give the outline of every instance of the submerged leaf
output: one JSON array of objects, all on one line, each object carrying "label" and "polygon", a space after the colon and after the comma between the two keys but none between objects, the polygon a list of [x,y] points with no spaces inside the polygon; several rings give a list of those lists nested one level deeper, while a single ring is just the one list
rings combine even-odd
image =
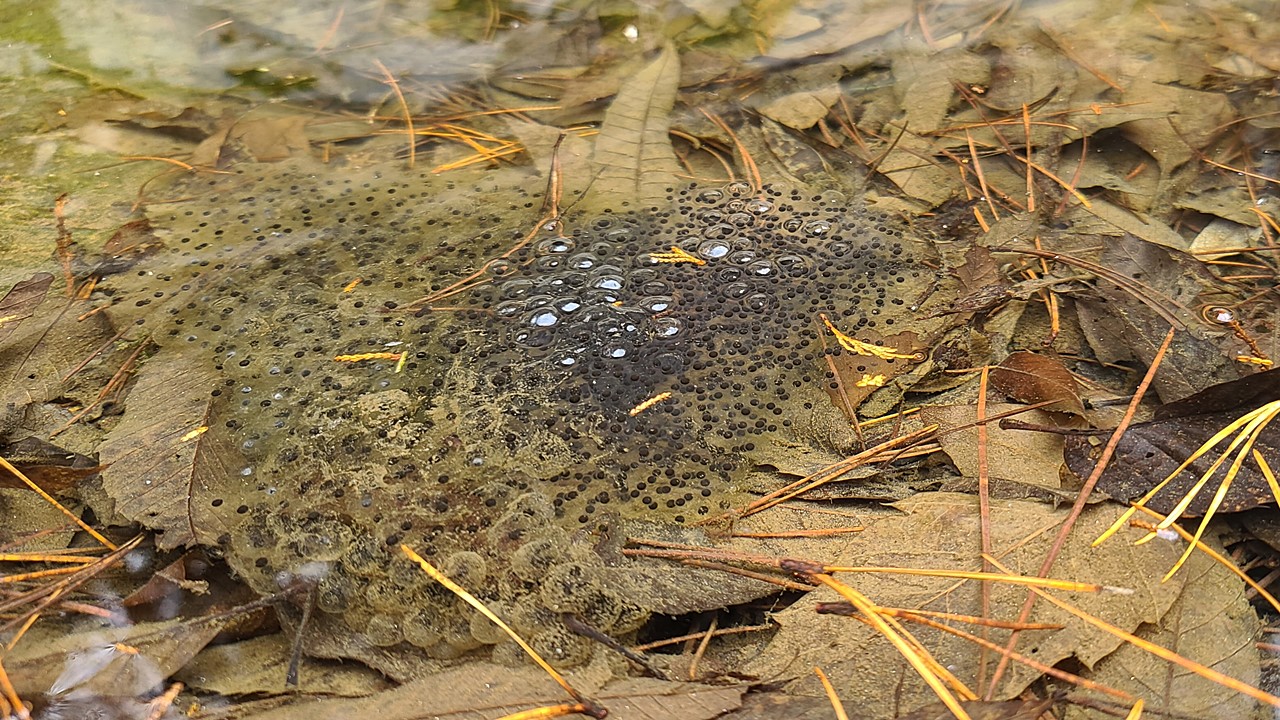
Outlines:
[{"label": "submerged leaf", "polygon": [[[1143,496],[1162,480],[1170,476],[1208,440],[1246,413],[1280,398],[1280,370],[1272,370],[1211,387],[1178,401],[1166,404],[1156,411],[1156,420],[1131,426],[1117,445],[1114,458],[1100,477],[1097,488],[1112,497],[1126,502]],[[1274,502],[1274,497],[1265,476],[1253,462],[1246,460],[1239,468],[1217,512],[1238,512]],[[1192,463],[1144,505],[1158,512],[1169,513],[1220,457],[1230,440],[1224,440]],[[1066,438],[1065,457],[1068,467],[1078,476],[1085,478],[1092,472],[1100,449],[1083,436]],[[1189,505],[1183,516],[1196,517],[1203,515],[1230,466],[1229,460],[1216,470],[1209,482]],[[1280,427],[1268,425],[1259,432],[1254,449],[1267,458],[1280,457]]]},{"label": "submerged leaf", "polygon": [[993,388],[1005,395],[1018,401],[1031,404],[1054,401],[1044,409],[1081,415],[1085,409],[1078,393],[1078,385],[1073,375],[1057,358],[1032,352],[1020,351],[1011,354],[990,372],[990,381]]},{"label": "submerged leaf", "polygon": [[[209,487],[225,484],[225,478],[239,476],[243,465],[213,415],[213,401],[209,389],[217,384],[216,374],[204,368],[196,368],[177,356],[149,363],[129,398],[131,410],[111,433],[100,453],[103,464],[109,466],[103,474],[103,488],[115,499],[118,512],[162,533],[155,542],[163,549],[187,545],[215,543],[226,527],[221,515],[235,510],[233,504],[207,498]],[[214,433],[200,430],[214,428]]]},{"label": "submerged leaf", "polygon": [[665,199],[668,188],[674,185],[679,168],[669,137],[670,117],[678,88],[680,72],[679,56],[673,46],[667,45],[654,60],[621,88],[605,115],[596,144],[594,161],[600,169],[591,193],[606,205],[649,204]]},{"label": "submerged leaf", "polygon": [[29,279],[15,284],[0,300],[0,342],[8,337],[22,321],[31,315],[44,297],[53,279],[51,274],[42,272],[34,275]]}]

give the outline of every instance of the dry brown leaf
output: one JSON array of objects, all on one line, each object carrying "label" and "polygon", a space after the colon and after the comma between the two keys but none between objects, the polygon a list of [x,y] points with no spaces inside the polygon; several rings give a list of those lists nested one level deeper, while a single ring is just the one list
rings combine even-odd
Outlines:
[{"label": "dry brown leaf", "polygon": [[590,192],[602,205],[617,207],[627,204],[650,204],[665,198],[668,188],[676,183],[676,174],[680,172],[669,137],[670,117],[677,93],[680,74],[679,55],[673,46],[667,45],[651,63],[624,83],[606,113],[596,143],[594,160],[600,171]]},{"label": "dry brown leaf", "polygon": [[1207,324],[1196,310],[1205,304],[1213,302],[1221,290],[1220,284],[1200,260],[1184,252],[1148,242],[1132,236],[1106,240],[1098,263],[1138,286],[1140,297],[1108,280],[1100,280],[1096,287],[1101,303],[1080,296],[1077,306],[1083,331],[1100,358],[1116,355],[1117,344],[1143,363],[1150,363],[1174,319],[1178,332],[1154,380],[1154,389],[1164,401],[1189,395],[1208,386],[1240,377],[1244,371],[1234,356],[1248,353],[1248,348],[1224,330]]},{"label": "dry brown leaf", "polygon": [[394,685],[379,673],[359,663],[341,663],[303,659],[300,671],[300,683],[297,689],[286,685],[286,669],[292,649],[292,640],[284,634],[276,633],[239,642],[205,648],[175,675],[175,679],[183,682],[190,688],[227,695],[276,694],[301,692],[337,697],[363,697],[390,689]]},{"label": "dry brown leaf", "polygon": [[[1002,429],[996,422],[987,425],[989,469],[990,477],[1055,489],[1059,487],[1059,469],[1062,464],[1062,438],[1053,434]],[[969,405],[926,406],[921,409],[922,421],[940,425],[939,443],[964,477],[978,478],[977,440],[978,428],[972,425],[976,420],[976,407]],[[1036,410],[1018,414],[1017,419],[1052,426],[1056,420],[1045,412]],[[987,408],[988,417],[1018,409],[1023,406],[1008,404],[990,404]],[[969,425],[959,430],[952,429]]]},{"label": "dry brown leaf", "polygon": [[20,694],[28,696],[40,694],[60,695],[71,693],[131,697],[143,695],[159,688],[161,684],[207,645],[225,626],[226,620],[195,619],[145,623],[125,627],[42,638],[36,633],[29,635],[5,656],[5,668]]},{"label": "dry brown leaf", "polygon": [[[1159,626],[1143,626],[1137,633],[1140,637],[1191,658],[1218,671],[1257,687],[1261,673],[1259,652],[1255,643],[1262,626],[1245,593],[1245,587],[1235,575],[1203,553],[1195,553],[1181,571],[1187,578],[1187,589],[1176,601]],[[1127,643],[1096,665],[1090,678],[1105,684],[1146,698],[1146,711],[1157,718],[1166,710],[1201,718],[1250,718],[1256,705],[1252,699],[1180,668],[1176,668]],[[1065,716],[1072,720],[1093,716],[1082,709],[1073,709]]]},{"label": "dry brown leaf", "polygon": [[[823,691],[809,670],[820,663],[841,692],[845,705],[866,710],[866,718],[892,718],[896,698],[911,698],[919,704],[900,708],[907,712],[932,699],[932,695],[887,642],[864,625],[841,618],[815,615],[813,605],[841,599],[825,588],[812,593],[773,618],[783,627],[763,653],[743,670],[773,680],[787,680],[790,691],[818,697]],[[1129,631],[1147,623],[1158,623],[1181,593],[1183,580],[1177,576],[1163,584],[1158,580],[1182,548],[1160,540],[1135,547],[1120,537],[1098,548],[1090,548],[1090,541],[1109,526],[1121,510],[1112,506],[1086,507],[1054,568],[1053,577],[1133,588],[1133,595],[1062,593],[1070,602]],[[924,493],[892,505],[906,514],[877,520],[862,533],[842,539],[838,552],[824,553],[818,548],[809,556],[832,564],[980,569],[978,501],[975,496],[950,493]],[[991,525],[993,547],[1014,570],[1034,575],[1067,511],[1028,501],[992,500]],[[840,576],[880,605],[980,614],[977,585],[970,582],[947,594],[956,581],[889,574],[853,574]],[[1063,630],[1025,632],[1017,650],[1050,665],[1072,656],[1088,667],[1115,651],[1121,642],[1042,602],[1037,605],[1030,621],[1063,624]],[[967,642],[914,626],[916,636],[965,682],[974,683],[978,650]],[[1016,618],[1028,591],[994,583],[991,616],[1006,619]],[[996,698],[1013,697],[1039,676],[1036,671],[1014,664]],[[1005,634],[996,631],[992,637],[1002,643]]]},{"label": "dry brown leaf", "polygon": [[[365,698],[316,701],[296,704],[259,714],[257,720],[312,720],[319,717],[376,717],[380,720],[417,720],[426,716],[443,720],[491,720],[523,709],[564,703],[569,699],[545,674],[533,667],[515,668],[484,663],[473,664],[426,676],[392,690]],[[720,687],[646,679],[631,679],[615,682],[599,689],[577,682],[571,674],[568,679],[581,692],[608,709],[610,720],[710,720],[738,707],[746,687]]]},{"label": "dry brown leaf", "polygon": [[103,474],[103,488],[115,500],[118,513],[161,532],[155,543],[163,549],[200,544],[214,544],[227,527],[222,515],[235,512],[235,503],[211,502],[206,489],[227,484],[224,478],[237,476],[244,465],[216,420],[211,392],[219,380],[212,370],[199,368],[175,353],[149,363],[128,398],[129,407],[120,424],[110,434],[100,452],[100,461],[109,466]]},{"label": "dry brown leaf", "polygon": [[44,297],[54,278],[51,274],[42,272],[35,274],[27,280],[15,284],[0,300],[0,342],[4,341],[19,325],[23,320],[31,316]]},{"label": "dry brown leaf", "polygon": [[775,98],[758,108],[760,113],[786,126],[799,130],[804,130],[810,128],[826,115],[840,96],[840,87],[834,83],[819,88],[792,93]]},{"label": "dry brown leaf", "polygon": [[1025,351],[1013,352],[995,368],[990,371],[990,383],[995,390],[1019,402],[1030,404],[1053,401],[1045,410],[1071,413],[1081,415],[1085,410],[1078,393],[1078,385],[1073,375],[1056,357]]}]

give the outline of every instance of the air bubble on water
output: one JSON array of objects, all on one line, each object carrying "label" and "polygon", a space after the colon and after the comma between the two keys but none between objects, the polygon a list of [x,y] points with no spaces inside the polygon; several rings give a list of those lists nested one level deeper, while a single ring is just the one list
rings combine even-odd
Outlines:
[{"label": "air bubble on water", "polygon": [[669,338],[674,337],[679,334],[683,326],[679,319],[672,317],[664,317],[655,319],[653,326],[654,328],[654,335],[657,337]]},{"label": "air bubble on water", "polygon": [[587,270],[593,268],[598,264],[599,260],[594,254],[588,253],[581,253],[569,258],[569,266],[578,270]]},{"label": "air bubble on water", "polygon": [[667,311],[671,308],[673,301],[671,297],[663,296],[655,296],[653,297],[647,297],[640,300],[639,305],[646,310],[655,314]]},{"label": "air bubble on water", "polygon": [[832,231],[833,227],[831,222],[824,220],[814,220],[805,224],[803,227],[805,233],[812,237],[822,237],[827,235]]},{"label": "air bubble on water", "polygon": [[560,318],[558,312],[551,308],[541,308],[530,314],[527,320],[527,324],[536,327],[550,327],[556,325]]},{"label": "air bubble on water", "polygon": [[722,240],[707,240],[698,246],[697,252],[702,257],[706,259],[717,259],[725,257],[731,250],[731,246],[726,242]]},{"label": "air bubble on water", "polygon": [[511,318],[516,316],[526,308],[526,303],[522,301],[507,301],[498,304],[494,309],[495,315],[500,318]]}]

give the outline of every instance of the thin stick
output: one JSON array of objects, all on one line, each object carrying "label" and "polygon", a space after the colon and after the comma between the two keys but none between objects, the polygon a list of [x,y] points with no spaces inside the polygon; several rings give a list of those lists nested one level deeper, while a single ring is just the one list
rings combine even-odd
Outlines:
[{"label": "thin stick", "polygon": [[[976,409],[977,435],[978,489],[981,551],[984,556],[992,552],[990,524],[991,516],[990,493],[990,479],[988,459],[988,429],[986,418],[989,371],[988,366],[983,366],[980,377]],[[979,649],[978,669],[976,684],[979,693],[984,692],[987,674],[988,650],[983,646]],[[989,582],[983,581],[980,585],[980,613],[983,618],[991,617],[991,587]],[[989,639],[989,634],[985,626],[981,632],[982,639]],[[983,561],[983,572],[991,570],[990,564]],[[1027,180],[1030,186],[1030,175]]]}]

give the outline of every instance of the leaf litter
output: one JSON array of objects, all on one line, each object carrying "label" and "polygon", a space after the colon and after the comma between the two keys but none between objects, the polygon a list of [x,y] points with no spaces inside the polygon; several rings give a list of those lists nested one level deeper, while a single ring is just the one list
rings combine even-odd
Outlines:
[{"label": "leaf litter", "polygon": [[[1098,488],[1119,499],[1139,497],[1250,406],[1205,400],[1194,412],[1167,401],[1201,391],[1228,397],[1266,368],[1274,348],[1274,233],[1264,197],[1276,174],[1257,151],[1274,133],[1266,105],[1229,91],[1272,68],[1267,33],[1237,8],[1142,7],[1126,13],[939,3],[914,15],[899,2],[877,12],[698,2],[662,19],[623,5],[597,16],[449,6],[385,35],[388,16],[347,6],[307,13],[239,6],[197,28],[198,12],[180,22],[219,41],[174,52],[168,77],[104,66],[80,75],[154,99],[135,104],[134,139],[154,129],[189,153],[162,164],[177,171],[143,188],[147,219],[106,249],[95,273],[68,263],[40,270],[77,272],[87,300],[22,291],[24,321],[0,323],[5,445],[51,435],[107,470],[69,483],[105,522],[141,522],[164,548],[214,545],[259,594],[294,589],[276,608],[285,624],[313,655],[361,659],[406,683],[369,700],[313,701],[311,710],[363,711],[439,693],[409,677],[461,679],[476,655],[518,660],[381,547],[412,539],[527,632],[555,663],[593,674],[592,695],[619,715],[634,698],[673,696],[642,716],[715,717],[738,707],[750,682],[785,680],[790,691],[819,696],[805,653],[833,677],[837,695],[879,717],[927,696],[886,642],[848,619],[811,614],[819,589],[780,612],[734,611],[782,623],[773,635],[718,635],[676,664],[756,678],[721,692],[649,681],[612,693],[627,664],[565,631],[556,613],[574,612],[625,638],[658,631],[618,595],[645,612],[710,611],[769,593],[762,580],[716,582],[718,572],[612,557],[625,534],[709,546],[729,529],[777,538],[736,537],[733,548],[836,563],[982,567],[980,534],[1031,573],[1064,514],[1040,502],[992,499],[984,531],[973,496],[927,491],[967,478],[985,495],[1003,480],[1052,486],[1064,464],[1082,476],[1093,470],[1091,435],[1053,435],[972,423],[1022,408],[975,401],[978,369],[989,366],[993,390],[1011,400],[1094,420],[1109,398],[1126,396],[1172,325],[1178,332],[1154,379],[1165,409],[1125,432]],[[591,392],[546,400],[555,377],[498,375],[511,394],[485,406],[466,363],[438,376],[448,392],[422,395],[398,376],[423,372],[433,354],[503,353],[487,320],[438,321],[484,308],[494,287],[513,293],[551,268],[522,248],[604,237],[572,233],[576,222],[626,217],[603,210],[660,205],[686,180],[734,196],[676,231],[660,213],[634,229],[662,245],[602,254],[605,261],[647,256],[659,270],[636,300],[658,315],[648,334],[717,285],[688,281],[717,257],[680,233],[718,228],[764,191],[756,172],[801,219],[843,223],[863,200],[896,216],[872,220],[910,239],[901,287],[869,299],[835,283],[851,311],[839,316],[815,301],[784,340],[817,343],[803,362],[774,367],[769,383],[798,378],[789,399],[760,398],[752,381],[706,391],[735,362],[770,363],[732,340],[760,331],[727,315],[698,345],[718,359],[688,388],[662,385],[667,367],[592,380]],[[1085,508],[1053,573],[1073,580],[1101,576],[1136,593],[1075,597],[1093,613],[1256,685],[1258,658],[1248,652],[1257,617],[1233,579],[1197,554],[1182,573],[1158,585],[1177,548],[1164,539],[1083,548],[1117,512],[1098,504]],[[727,527],[674,528],[703,514],[686,481],[645,499],[674,501],[655,524],[627,520],[629,500],[567,490],[546,508],[527,494],[580,461],[562,419],[542,409],[597,396],[644,431],[610,447],[608,426],[582,424],[592,463],[635,488],[630,463],[732,475],[740,485],[704,509],[707,517],[787,483],[773,471],[808,476],[919,425],[915,413],[943,427],[937,442],[878,459],[842,477],[844,498],[894,498],[897,513],[806,496]],[[1030,620],[1061,629],[1027,629],[1018,650],[1145,697],[1149,707],[1189,707],[1157,680],[1171,666],[1132,659],[1133,647],[1040,601]],[[900,576],[858,576],[849,584],[878,604],[1013,619],[1021,592]],[[662,438],[689,390],[722,393],[695,410],[711,417],[723,396],[746,400],[744,438]],[[1219,511],[1272,502],[1266,464],[1278,450],[1264,427]],[[922,628],[924,646],[980,691],[996,656],[965,641]],[[478,692],[450,711],[494,716],[564,698]],[[413,499],[449,520],[423,537],[371,514]],[[520,480],[483,484],[475,497],[400,489],[508,467]],[[303,415],[325,454],[263,435],[256,415],[289,425],[287,409]],[[440,539],[483,523],[490,499],[504,528],[461,550]],[[557,597],[546,582],[534,546],[576,548],[549,565],[555,580],[588,579]],[[1013,664],[988,699],[1032,688],[1044,669]],[[406,344],[403,323],[388,302],[421,310],[437,328]],[[442,169],[442,180],[416,180],[385,157],[411,153]],[[391,190],[435,207],[415,215],[359,196]],[[404,44],[416,33],[437,38],[439,68],[416,62]],[[578,514],[603,519],[540,538],[530,527]],[[343,585],[358,564],[384,564],[367,594]],[[292,492],[350,493],[290,514]],[[533,99],[565,102],[558,116],[505,111]],[[535,342],[576,353],[586,336],[543,334]],[[315,379],[281,384],[259,396],[271,368]],[[73,55],[84,49],[86,15],[68,18]],[[263,344],[291,342],[284,331],[311,336],[267,362]],[[299,104],[326,99],[302,114],[257,102],[273,95]],[[402,610],[417,603],[442,610],[443,627]],[[335,262],[306,231],[347,246]],[[1250,702],[1217,684],[1198,696]],[[506,665],[475,675],[490,681],[523,672]],[[535,618],[514,618],[537,584]],[[971,700],[947,712],[1006,712]],[[617,445],[647,450],[609,466]],[[307,192],[337,178],[361,189]],[[307,44],[305,57],[288,58],[286,36]],[[1205,64],[1144,61],[1146,57],[1204,57]],[[1079,424],[1039,410],[1038,425]],[[738,277],[718,279],[727,297],[736,298]],[[94,130],[123,121],[117,104]],[[187,267],[160,269],[166,256],[186,257]],[[1107,663],[1144,679],[1131,687]],[[493,199],[525,193],[505,211]],[[187,335],[208,348],[180,351]],[[529,318],[551,317],[524,299]],[[473,82],[490,60],[491,83]],[[1204,492],[1186,516],[1208,509]],[[469,114],[488,105],[505,118]]]}]

